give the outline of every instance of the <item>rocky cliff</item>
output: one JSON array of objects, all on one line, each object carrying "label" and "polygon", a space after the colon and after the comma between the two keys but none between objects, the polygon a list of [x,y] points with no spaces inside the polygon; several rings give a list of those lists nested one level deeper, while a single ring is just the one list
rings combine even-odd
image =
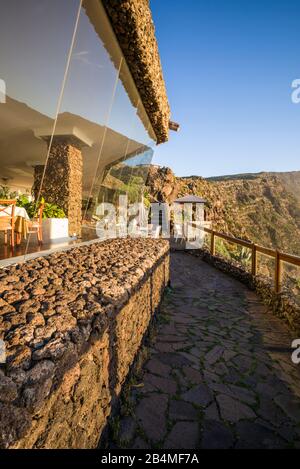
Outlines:
[{"label": "rocky cliff", "polygon": [[147,183],[147,192],[149,199],[153,201],[163,201],[172,202],[176,197],[188,194],[198,195],[207,199],[206,215],[208,220],[211,220],[215,229],[240,237],[251,240],[262,245],[280,249],[300,256],[300,194],[293,190],[296,175],[292,173],[265,173],[246,175],[241,175],[207,179],[197,176],[186,177],[182,178],[176,177],[170,168],[162,168],[155,166],[150,166]]}]

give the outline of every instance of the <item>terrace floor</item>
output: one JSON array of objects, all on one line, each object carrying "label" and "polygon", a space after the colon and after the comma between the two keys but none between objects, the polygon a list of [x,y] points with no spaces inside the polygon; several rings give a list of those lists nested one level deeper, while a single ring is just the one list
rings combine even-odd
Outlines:
[{"label": "terrace floor", "polygon": [[13,258],[20,258],[32,254],[39,253],[42,255],[50,250],[58,250],[74,246],[79,243],[94,240],[98,240],[94,230],[89,230],[83,229],[82,236],[80,239],[72,239],[65,241],[56,243],[50,242],[45,242],[41,245],[38,244],[36,234],[29,235],[29,241],[27,244],[27,240],[23,240],[20,245],[15,245],[13,250],[9,244],[5,245],[4,242],[4,233],[0,231],[0,268],[1,264],[6,265],[7,263],[2,261],[12,262],[16,259]]},{"label": "terrace floor", "polygon": [[175,252],[171,260],[171,288],[164,299],[155,338],[150,347],[150,355],[137,379],[123,393],[119,420],[113,432],[114,440],[111,447],[184,449],[207,448],[273,448],[300,447],[300,365],[294,365],[291,360],[291,343],[293,338],[284,324],[263,306],[256,294],[250,291],[240,283],[196,258],[183,252]]}]

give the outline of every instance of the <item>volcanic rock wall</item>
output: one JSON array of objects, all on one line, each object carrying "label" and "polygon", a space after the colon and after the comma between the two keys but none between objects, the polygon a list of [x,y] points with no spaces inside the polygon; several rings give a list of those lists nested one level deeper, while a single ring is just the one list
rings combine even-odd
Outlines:
[{"label": "volcanic rock wall", "polygon": [[157,137],[157,143],[162,143],[168,140],[169,128],[170,111],[158,48],[155,33],[155,29],[149,4],[149,0],[102,0],[103,4],[106,9],[115,33],[142,100],[143,104],[151,122],[154,131]]},{"label": "volcanic rock wall", "polygon": [[169,243],[163,240],[143,239],[124,239],[91,244],[36,259],[0,271],[0,337],[6,345],[6,363],[0,368],[0,448],[95,448],[112,407],[117,400],[122,386],[152,316],[158,308],[163,290],[169,281]]}]

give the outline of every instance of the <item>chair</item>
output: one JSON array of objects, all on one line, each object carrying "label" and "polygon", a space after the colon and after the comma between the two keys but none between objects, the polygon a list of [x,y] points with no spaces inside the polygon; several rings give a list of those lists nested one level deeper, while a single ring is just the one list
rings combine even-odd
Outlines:
[{"label": "chair", "polygon": [[39,246],[40,244],[41,246],[43,242],[42,229],[42,215],[43,217],[44,204],[41,204],[39,208],[37,213],[37,217],[33,218],[29,223],[28,228],[28,233],[31,234],[36,234],[37,236]]},{"label": "chair", "polygon": [[10,232],[10,244],[13,249],[15,242],[14,238],[15,214],[16,200],[10,200],[6,199],[4,200],[0,200],[0,231],[4,231],[4,239],[6,245],[8,242],[8,232]]}]

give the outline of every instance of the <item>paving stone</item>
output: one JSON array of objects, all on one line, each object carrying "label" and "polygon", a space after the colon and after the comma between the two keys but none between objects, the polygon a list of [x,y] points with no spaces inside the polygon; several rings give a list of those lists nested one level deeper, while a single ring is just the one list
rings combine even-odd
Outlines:
[{"label": "paving stone", "polygon": [[259,406],[257,412],[257,414],[267,421],[272,423],[276,427],[282,425],[288,421],[288,417],[286,415],[279,406],[274,403],[269,397],[264,395],[259,395]]},{"label": "paving stone", "polygon": [[271,398],[275,397],[278,392],[277,388],[266,383],[258,382],[256,386],[256,390],[259,394],[268,396]]},{"label": "paving stone", "polygon": [[136,428],[136,424],[135,420],[131,417],[124,417],[120,422],[120,429],[119,433],[118,438],[121,443],[127,443],[131,441],[134,436]]},{"label": "paving stone", "polygon": [[[280,320],[268,313],[256,295],[241,284],[198,259],[184,253],[175,253],[171,258],[171,282],[178,287],[168,295],[167,303],[161,308],[170,317],[170,323],[159,325],[156,337],[157,342],[151,345],[152,357],[145,365],[145,388],[131,389],[140,399],[136,405],[136,420],[147,441],[137,430],[131,433],[132,423],[128,423],[133,448],[165,447],[178,449],[213,448],[271,448],[300,447],[300,407],[300,368],[290,364],[290,355],[283,351],[290,347],[290,337]],[[180,400],[170,397],[176,390],[179,386]]]},{"label": "paving stone", "polygon": [[237,354],[235,351],[229,350],[225,350],[223,354],[223,359],[226,363],[230,364],[232,360]]},{"label": "paving stone", "polygon": [[251,391],[245,388],[239,386],[233,385],[226,385],[222,383],[215,383],[211,385],[211,387],[214,391],[218,393],[225,394],[234,398],[238,399],[238,400],[250,405],[254,405],[256,402],[256,398],[255,394]]},{"label": "paving stone", "polygon": [[189,360],[181,354],[179,353],[158,353],[156,357],[159,360],[163,363],[172,367],[176,367],[176,368],[184,366],[189,365],[191,364]]},{"label": "paving stone", "polygon": [[231,383],[237,383],[241,381],[241,375],[237,372],[238,371],[232,368],[229,368],[227,373],[223,376],[223,380],[226,382]]},{"label": "paving stone", "polygon": [[169,375],[170,371],[171,371],[171,367],[162,363],[162,362],[155,358],[153,358],[147,362],[145,366],[151,373],[165,377],[165,376]]},{"label": "paving stone", "polygon": [[183,371],[188,380],[193,384],[198,384],[203,383],[203,378],[200,372],[191,367],[189,367],[185,366],[184,368],[183,366]]},{"label": "paving stone", "polygon": [[282,438],[278,436],[268,428],[255,422],[239,422],[236,426],[236,431],[238,436],[238,440],[236,448],[243,449],[269,449],[282,448],[286,447],[286,444]]},{"label": "paving stone", "polygon": [[237,368],[241,373],[247,373],[251,371],[253,366],[254,362],[253,358],[250,358],[244,355],[239,355],[233,359],[232,362]]},{"label": "paving stone", "polygon": [[199,434],[198,429],[198,424],[194,422],[179,422],[174,425],[167,437],[163,446],[166,449],[194,449],[198,447]]},{"label": "paving stone", "polygon": [[216,345],[213,349],[208,352],[205,357],[205,363],[206,363],[211,366],[212,365],[218,361],[222,356],[224,352],[224,348],[222,346]]},{"label": "paving stone", "polygon": [[149,384],[154,387],[158,390],[164,393],[171,394],[171,395],[176,394],[177,388],[176,382],[171,378],[165,378],[154,375],[150,373],[147,373],[144,377],[144,382],[145,384]]},{"label": "paving stone", "polygon": [[277,376],[274,374],[270,374],[266,380],[265,382],[276,389],[279,393],[284,394],[289,394],[289,391],[286,384]]},{"label": "paving stone", "polygon": [[197,411],[193,405],[187,402],[183,401],[175,400],[171,400],[169,410],[169,418],[173,420],[197,420],[198,415]]},{"label": "paving stone", "polygon": [[252,419],[256,417],[256,416],[252,409],[238,400],[223,394],[221,394],[216,397],[220,410],[222,419],[233,423],[238,421],[242,419]]},{"label": "paving stone", "polygon": [[134,442],[132,446],[132,449],[149,449],[151,448],[149,444],[144,440],[140,437],[137,437]]},{"label": "paving stone", "polygon": [[214,372],[215,373],[220,376],[224,376],[224,375],[228,374],[228,370],[225,364],[219,362],[212,367]]},{"label": "paving stone", "polygon": [[261,363],[260,363],[256,366],[255,373],[259,375],[260,377],[265,378],[270,375],[270,370],[265,364]]},{"label": "paving stone", "polygon": [[218,409],[215,402],[213,402],[204,410],[205,418],[209,420],[213,420],[217,421],[220,420]]},{"label": "paving stone", "polygon": [[206,407],[213,399],[213,395],[211,391],[208,386],[204,384],[200,384],[192,388],[183,394],[182,397],[185,401],[190,402],[194,404],[202,407]]},{"label": "paving stone", "polygon": [[187,359],[190,365],[195,367],[199,368],[200,360],[200,359],[191,354],[191,353],[183,351],[179,351],[180,355]]},{"label": "paving stone", "polygon": [[166,431],[166,419],[167,403],[168,401],[167,396],[160,394],[152,394],[151,396],[143,398],[136,408],[136,414],[139,425],[142,427],[145,433],[150,440],[157,442],[162,439],[165,435]]},{"label": "paving stone", "polygon": [[137,389],[137,394],[139,395],[143,395],[148,394],[153,392],[157,392],[157,388],[148,382],[144,383],[142,383],[142,386]]},{"label": "paving stone", "polygon": [[190,343],[188,342],[180,342],[173,344],[173,349],[175,352],[179,351],[183,351],[187,349],[190,345]]},{"label": "paving stone", "polygon": [[156,342],[155,347],[155,349],[159,352],[163,352],[161,353],[168,352],[173,352],[175,351],[174,346],[172,343]]},{"label": "paving stone", "polygon": [[295,432],[295,428],[289,425],[282,425],[277,429],[277,433],[288,442],[293,443],[297,440],[297,433]]},{"label": "paving stone", "polygon": [[300,422],[300,405],[299,400],[293,399],[292,396],[289,396],[281,394],[281,395],[276,396],[274,400],[275,402],[289,418],[299,424]]},{"label": "paving stone", "polygon": [[199,346],[195,347],[194,347],[189,350],[189,354],[190,353],[199,359],[200,358],[204,357],[205,355],[203,351],[204,350],[201,350],[201,349],[197,347]]},{"label": "paving stone", "polygon": [[203,424],[203,435],[201,444],[201,448],[206,449],[227,449],[232,447],[234,443],[234,437],[230,429],[222,423],[218,421],[212,420],[205,420]]},{"label": "paving stone", "polygon": [[220,382],[220,377],[217,375],[211,372],[204,370],[203,372],[203,376],[205,381],[209,386],[210,384],[211,383],[216,382]]}]

